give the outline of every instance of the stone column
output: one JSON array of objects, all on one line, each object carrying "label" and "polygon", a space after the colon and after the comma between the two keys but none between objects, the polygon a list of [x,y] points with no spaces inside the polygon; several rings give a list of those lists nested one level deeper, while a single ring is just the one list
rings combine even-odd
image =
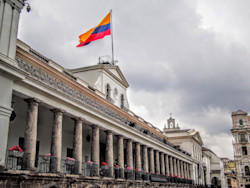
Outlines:
[{"label": "stone column", "polygon": [[146,145],[143,145],[143,169],[145,172],[149,172],[148,163],[148,150]]},{"label": "stone column", "polygon": [[177,173],[177,167],[176,158],[173,158],[173,161],[174,165],[173,163],[174,170],[174,174],[176,177]]},{"label": "stone column", "polygon": [[100,156],[100,145],[99,141],[100,137],[99,132],[99,127],[97,125],[93,125],[92,130],[92,136],[91,153],[91,159],[93,163],[97,164],[98,168],[97,166],[98,171],[97,169],[97,174],[99,177]]},{"label": "stone column", "polygon": [[184,177],[187,178],[187,164],[188,163],[184,162]]},{"label": "stone column", "polygon": [[38,107],[39,103],[38,100],[31,98],[33,99],[28,99],[24,100],[28,103],[28,108],[27,119],[24,136],[24,160],[25,158],[24,163],[25,163],[23,167],[26,169],[33,169],[35,166],[36,151],[37,131],[37,127],[38,111]]},{"label": "stone column", "polygon": [[189,179],[188,169],[188,165],[187,162],[185,166],[186,178]]},{"label": "stone column", "polygon": [[62,125],[63,111],[60,109],[53,109],[51,110],[54,114],[54,119],[52,129],[51,148],[51,159],[50,166],[51,172],[56,173],[61,171],[61,159],[62,141]]},{"label": "stone column", "polygon": [[73,146],[73,158],[75,159],[76,163],[76,173],[81,174],[82,172],[82,119],[80,118],[76,118],[78,119],[74,119],[75,123],[74,131]]},{"label": "stone column", "polygon": [[166,169],[166,173],[169,177],[170,173],[169,166],[169,161],[167,153],[165,156]]},{"label": "stone column", "polygon": [[106,151],[105,155],[106,161],[107,162],[109,167],[111,167],[111,175],[113,178],[113,170],[114,164],[113,149],[113,135],[112,131],[106,131]]},{"label": "stone column", "polygon": [[154,160],[154,152],[153,148],[149,148],[150,159],[149,160],[150,169],[150,173],[155,173]]},{"label": "stone column", "polygon": [[188,170],[187,167],[188,169],[188,164],[186,162],[185,164],[185,175],[188,180],[189,178],[188,174]]},{"label": "stone column", "polygon": [[182,160],[180,164],[181,170],[181,177],[184,178],[185,177],[184,174],[184,162]]},{"label": "stone column", "polygon": [[187,165],[189,166],[189,178],[192,179],[193,179],[193,174],[192,171],[193,173],[192,166],[191,164]]},{"label": "stone column", "polygon": [[0,21],[0,53],[1,53],[13,59],[15,59],[16,49],[17,31],[18,29],[19,15],[23,5],[22,1],[13,0],[9,0],[7,1],[1,1],[1,3],[0,10],[1,8],[0,16],[1,20]]},{"label": "stone column", "polygon": [[118,136],[118,146],[117,144],[118,150],[117,148],[118,155],[117,153],[118,157],[118,164],[120,168],[124,168],[124,141],[123,136],[119,135]]},{"label": "stone column", "polygon": [[165,176],[165,162],[164,153],[161,152],[160,156],[161,164],[160,163],[161,167],[161,174],[164,174]]},{"label": "stone column", "polygon": [[174,174],[173,160],[174,159],[170,156],[169,156],[170,170],[170,175],[173,176]]},{"label": "stone column", "polygon": [[129,139],[127,141],[127,156],[126,154],[127,167],[130,167],[133,171],[133,148],[132,141],[133,140]]},{"label": "stone column", "polygon": [[180,173],[180,161],[181,160],[177,159],[177,176],[180,177],[181,176]]},{"label": "stone column", "polygon": [[137,171],[141,171],[141,152],[139,151],[141,151],[140,147],[140,143],[136,142],[136,162],[135,166],[137,166],[135,168],[139,170]]},{"label": "stone column", "polygon": [[190,164],[187,164],[187,173],[188,179],[191,179],[190,172]]},{"label": "stone column", "polygon": [[156,149],[155,154],[156,160],[155,158],[156,162],[156,173],[160,174],[160,170],[159,157],[159,150],[158,152]]}]

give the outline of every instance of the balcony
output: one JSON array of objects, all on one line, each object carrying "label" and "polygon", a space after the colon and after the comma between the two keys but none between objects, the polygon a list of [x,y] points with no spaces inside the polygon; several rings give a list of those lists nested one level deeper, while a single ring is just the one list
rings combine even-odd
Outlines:
[{"label": "balcony", "polygon": [[[152,182],[173,183],[178,184],[188,184],[193,185],[193,180],[189,180],[185,178],[181,178],[176,176],[175,177],[169,176],[162,174],[150,173],[142,171],[127,169],[120,168],[116,166],[117,167],[105,166],[100,166],[100,169],[98,169],[98,165],[90,161],[88,162],[83,162],[81,166],[81,174],[79,168],[79,162],[71,158],[61,159],[61,172],[60,174],[64,175],[68,175],[72,174],[76,175],[82,175],[78,177],[80,178],[85,177],[90,178],[94,177],[99,178],[106,177],[115,179],[119,179],[134,180],[141,182],[145,181],[149,183]],[[29,155],[19,151],[8,151],[6,170],[30,170],[28,165]],[[39,155],[37,162],[37,166],[34,170],[38,173],[57,173],[56,167],[50,164],[56,164],[58,159],[57,158],[45,155]],[[113,169],[113,174],[111,173]]]},{"label": "balcony", "polygon": [[106,95],[106,99],[113,104],[116,102],[111,98],[112,97],[107,96]]},{"label": "balcony", "polygon": [[239,142],[242,143],[247,143],[249,141],[246,139],[240,139]]}]

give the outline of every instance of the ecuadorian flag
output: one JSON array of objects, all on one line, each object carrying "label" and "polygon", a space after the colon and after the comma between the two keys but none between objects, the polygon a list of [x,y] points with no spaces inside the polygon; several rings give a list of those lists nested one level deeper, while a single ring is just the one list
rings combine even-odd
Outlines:
[{"label": "ecuadorian flag", "polygon": [[107,35],[110,35],[111,33],[111,21],[110,16],[111,18],[111,12],[109,12],[105,17],[99,24],[99,25],[91,29],[85,33],[79,36],[79,40],[80,44],[76,47],[81,47],[87,45],[91,42],[96,40],[101,39]]}]

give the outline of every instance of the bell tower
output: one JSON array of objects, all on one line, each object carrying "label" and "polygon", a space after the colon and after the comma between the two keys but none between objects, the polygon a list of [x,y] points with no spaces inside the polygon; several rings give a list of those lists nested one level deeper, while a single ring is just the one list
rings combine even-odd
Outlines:
[{"label": "bell tower", "polygon": [[170,117],[167,121],[167,128],[165,124],[164,126],[164,132],[167,132],[175,130],[180,130],[180,128],[178,124],[176,126],[175,121],[175,120],[176,119],[172,118],[172,114],[170,114]]},{"label": "bell tower", "polygon": [[233,126],[231,130],[233,137],[234,161],[235,159],[236,163],[237,174],[237,180],[240,186],[241,185],[250,186],[250,182],[248,180],[250,176],[250,124],[250,116],[248,116],[248,113],[241,110],[236,111],[238,112],[232,112],[232,122]]}]

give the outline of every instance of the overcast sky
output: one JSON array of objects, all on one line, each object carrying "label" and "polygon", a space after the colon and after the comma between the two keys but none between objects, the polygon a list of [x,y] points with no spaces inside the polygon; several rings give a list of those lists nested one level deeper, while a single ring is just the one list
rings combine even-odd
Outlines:
[{"label": "overcast sky", "polygon": [[29,0],[32,9],[28,14],[24,8],[21,13],[18,37],[40,53],[66,68],[77,68],[97,64],[99,56],[111,55],[111,41],[109,36],[81,48],[76,48],[79,35],[96,26],[112,8],[113,12],[113,29],[115,58],[130,85],[128,92],[128,98],[131,110],[162,130],[171,112],[181,128],[194,128],[200,132],[205,146],[211,149],[220,157],[226,157],[233,159],[232,137],[230,131],[232,127],[231,112],[241,109],[247,112],[250,108],[250,83],[249,74],[250,66],[249,62],[250,56],[250,23],[249,0],[206,0],[202,1],[194,0],[104,0],[100,1],[94,0],[76,0],[72,1],[60,0]]}]

